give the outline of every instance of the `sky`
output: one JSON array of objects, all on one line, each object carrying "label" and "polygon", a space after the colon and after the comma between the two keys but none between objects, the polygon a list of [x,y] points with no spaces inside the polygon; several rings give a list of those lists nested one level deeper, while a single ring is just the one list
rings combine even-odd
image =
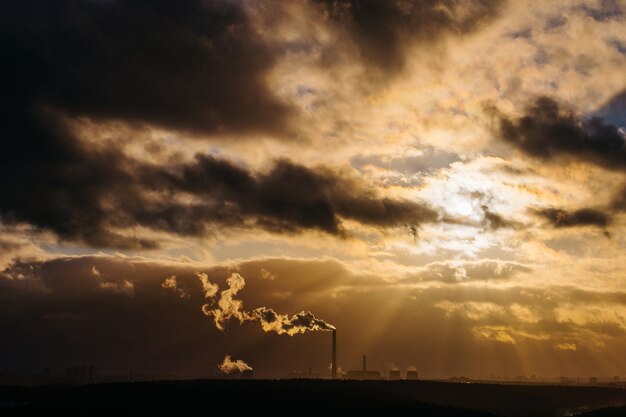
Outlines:
[{"label": "sky", "polygon": [[295,370],[329,374],[331,329],[336,328],[340,369],[358,369],[364,352],[372,369],[417,369],[422,377],[530,375],[554,376],[626,376],[626,30],[625,0],[476,0],[240,0],[36,0],[3,2],[0,6],[1,84],[0,239],[0,369],[20,369],[94,364],[101,373],[208,374],[226,359],[254,368],[257,375],[280,376]]}]

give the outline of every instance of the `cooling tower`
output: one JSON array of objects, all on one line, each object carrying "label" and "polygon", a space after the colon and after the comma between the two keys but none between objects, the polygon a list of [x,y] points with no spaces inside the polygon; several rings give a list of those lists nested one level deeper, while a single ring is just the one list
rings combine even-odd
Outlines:
[{"label": "cooling tower", "polygon": [[406,377],[407,380],[418,380],[418,371],[414,370],[407,370]]}]

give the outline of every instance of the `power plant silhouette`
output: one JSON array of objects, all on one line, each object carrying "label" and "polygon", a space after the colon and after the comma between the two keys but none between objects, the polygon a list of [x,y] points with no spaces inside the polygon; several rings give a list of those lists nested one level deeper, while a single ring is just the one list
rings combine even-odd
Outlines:
[{"label": "power plant silhouette", "polygon": [[[362,368],[357,370],[350,370],[346,372],[341,372],[337,362],[337,330],[332,328],[331,360],[330,375],[331,380],[341,379],[356,380],[402,380],[400,370],[394,367],[388,371],[388,375],[382,375],[379,371],[367,369],[367,355],[362,355]],[[288,379],[314,379],[327,378],[327,376],[314,372],[312,367],[308,366],[308,372],[294,371],[284,376]],[[231,379],[249,379],[254,378],[254,371],[251,369],[241,369],[226,373],[222,378]],[[418,371],[409,368],[406,373],[405,380],[418,380]]]},{"label": "power plant silhouette", "polygon": [[356,379],[360,380],[367,379],[381,379],[381,374],[377,371],[367,370],[367,356],[363,354],[362,362],[363,360],[362,370],[349,370],[344,376],[345,379]]},{"label": "power plant silhouette", "polygon": [[[340,377],[344,379],[361,380],[370,380],[385,379],[379,371],[371,370],[367,370],[367,356],[364,354],[362,358],[362,370],[350,370],[342,375],[338,375],[337,358],[337,333],[336,329],[332,329],[331,370],[331,379],[337,379]],[[401,375],[399,369],[393,369],[389,371],[388,380],[401,380]],[[407,380],[418,380],[418,372],[415,370],[407,370],[406,377]]]}]

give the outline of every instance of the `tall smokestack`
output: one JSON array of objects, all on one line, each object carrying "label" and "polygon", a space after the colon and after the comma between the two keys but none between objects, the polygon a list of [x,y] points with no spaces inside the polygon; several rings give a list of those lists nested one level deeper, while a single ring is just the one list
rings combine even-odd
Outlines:
[{"label": "tall smokestack", "polygon": [[367,371],[366,362],[366,355],[363,355],[363,370],[364,372]]},{"label": "tall smokestack", "polygon": [[332,355],[331,374],[331,378],[336,380],[337,374],[336,351],[336,329],[332,329]]}]

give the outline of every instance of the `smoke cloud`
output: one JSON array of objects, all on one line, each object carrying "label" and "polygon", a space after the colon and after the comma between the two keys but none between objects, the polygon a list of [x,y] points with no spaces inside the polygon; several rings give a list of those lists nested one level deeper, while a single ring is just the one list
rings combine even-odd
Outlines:
[{"label": "smoke cloud", "polygon": [[191,296],[182,288],[178,284],[176,275],[172,275],[164,280],[160,287],[176,292],[179,296],[181,298],[185,299]]},{"label": "smoke cloud", "polygon": [[216,303],[215,298],[219,289],[218,285],[209,282],[207,274],[200,273],[196,275],[201,281],[205,293],[205,297],[210,301],[202,306],[203,313],[212,318],[217,328],[224,331],[226,322],[232,318],[238,319],[240,323],[247,321],[258,321],[265,332],[274,332],[278,334],[286,334],[291,336],[309,331],[332,331],[335,327],[321,319],[316,318],[314,314],[309,311],[302,311],[290,317],[285,314],[280,314],[268,307],[260,307],[249,312],[244,310],[242,301],[234,298],[245,286],[245,280],[240,274],[234,273],[227,279],[228,289],[221,291]]},{"label": "smoke cloud", "polygon": [[214,297],[218,293],[219,287],[215,284],[211,283],[208,279],[208,275],[205,273],[196,273],[197,276],[201,282],[204,293],[205,298],[210,299]]},{"label": "smoke cloud", "polygon": [[226,355],[222,363],[218,367],[222,373],[229,374],[235,372],[242,372],[248,370],[252,370],[253,368],[243,361],[239,359],[234,361],[232,360],[230,355]]},{"label": "smoke cloud", "polygon": [[[224,330],[225,322],[232,318],[237,318],[241,323],[254,318],[248,313],[243,310],[243,302],[234,298],[245,285],[245,281],[243,277],[237,273],[234,273],[227,279],[228,289],[221,291],[219,299],[217,302],[217,308],[210,309],[214,301],[211,298],[211,302],[203,305],[202,310],[205,315],[213,317],[216,327],[220,330]],[[211,284],[207,277],[206,283],[210,285],[215,285],[216,289],[220,288],[215,284]],[[205,289],[205,296],[208,294]],[[203,288],[205,287],[203,281]]]},{"label": "smoke cloud", "polygon": [[254,310],[252,314],[255,318],[259,320],[264,331],[269,332],[273,331],[279,334],[287,334],[291,336],[309,331],[332,331],[335,327],[316,317],[309,311],[302,311],[294,315],[290,318],[286,315],[276,313],[273,309],[265,307],[261,307]]}]

